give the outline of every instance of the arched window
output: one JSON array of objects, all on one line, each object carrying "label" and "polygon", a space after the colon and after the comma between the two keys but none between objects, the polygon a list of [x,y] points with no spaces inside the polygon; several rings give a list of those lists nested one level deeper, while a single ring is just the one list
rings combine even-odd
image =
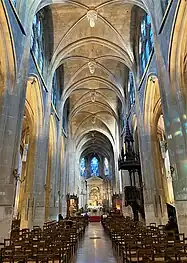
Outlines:
[{"label": "arched window", "polygon": [[108,160],[106,157],[104,160],[104,170],[105,176],[109,176],[109,165]]},{"label": "arched window", "polygon": [[42,21],[42,17],[43,17],[42,13],[37,13],[34,18],[32,27],[31,42],[31,49],[37,62],[39,68],[41,72],[42,73],[43,73],[44,65],[44,33]]},{"label": "arched window", "polygon": [[97,158],[95,157],[93,157],[91,161],[91,176],[98,176],[99,174],[99,162]]},{"label": "arched window", "polygon": [[131,107],[135,102],[135,92],[134,85],[133,76],[131,71],[129,71],[129,75],[128,88],[129,104],[130,109]]},{"label": "arched window", "polygon": [[85,158],[82,158],[80,162],[80,174],[81,176],[85,176],[85,168],[86,170],[85,165],[86,165]]},{"label": "arched window", "polygon": [[51,99],[54,106],[56,109],[57,103],[57,88],[58,90],[57,83],[57,76],[56,71],[53,78],[52,87]]},{"label": "arched window", "polygon": [[139,49],[140,63],[140,75],[142,76],[144,72],[150,55],[153,47],[153,32],[151,26],[151,19],[149,15],[147,14],[146,13],[143,17],[141,24],[140,31]]}]

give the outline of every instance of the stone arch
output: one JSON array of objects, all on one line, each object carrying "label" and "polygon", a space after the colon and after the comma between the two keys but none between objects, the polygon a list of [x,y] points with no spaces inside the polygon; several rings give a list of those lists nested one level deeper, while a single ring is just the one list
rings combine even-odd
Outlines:
[{"label": "stone arch", "polygon": [[41,89],[38,80],[35,76],[30,76],[28,80],[27,85],[25,105],[24,117],[22,125],[22,132],[20,145],[21,163],[20,165],[22,166],[20,173],[20,187],[19,196],[18,215],[21,220],[21,228],[27,228],[32,226],[32,222],[34,215],[34,207],[35,209],[34,201],[34,185],[36,164],[37,146],[37,141],[42,127],[43,121],[43,110],[42,106],[43,104],[41,94]]},{"label": "stone arch", "polygon": [[[159,120],[162,113],[162,109],[160,93],[158,79],[155,75],[150,75],[148,79],[145,94],[144,120],[144,126],[146,134],[148,134],[149,138],[148,140],[150,143],[149,147],[150,147],[153,154],[153,158],[151,161],[153,164],[154,179],[156,188],[155,205],[156,212],[158,217],[160,217],[160,220],[166,220],[167,216],[166,209],[166,204],[168,200],[168,188],[166,176],[166,172],[164,166],[164,158],[162,155],[161,143],[164,142],[164,138],[159,138]],[[163,131],[161,132],[165,132],[165,127],[163,121]]]},{"label": "stone arch", "polygon": [[[187,33],[186,35],[187,29],[187,5],[186,1],[182,0],[180,1],[179,2],[178,7],[176,10],[175,20],[173,25],[173,29],[172,36],[170,42],[169,59],[168,57],[169,65],[169,69],[172,91],[176,94],[178,101],[183,103],[179,103],[179,109],[181,113],[181,122],[184,122],[186,118],[182,112],[187,112],[187,91],[186,93],[187,87]],[[185,130],[184,133],[186,133]]]},{"label": "stone arch", "polygon": [[0,45],[0,55],[1,53],[0,60],[0,113],[1,117],[0,128],[1,132],[0,135],[0,148],[2,148],[1,144],[3,144],[3,135],[5,128],[5,127],[7,120],[8,109],[7,104],[8,96],[14,92],[15,79],[16,75],[16,61],[13,42],[12,34],[11,29],[9,24],[8,15],[6,11],[5,5],[2,0],[0,3],[0,40],[1,38]]},{"label": "stone arch", "polygon": [[[1,2],[0,5],[0,9],[2,10],[0,13],[0,40],[1,38],[0,45],[0,52],[1,56],[0,61],[0,90],[1,98],[2,100],[2,95],[4,95],[8,89],[8,92],[12,92],[15,82],[16,67],[15,62],[16,61],[13,43],[12,33],[10,27],[7,14],[3,2]],[[1,107],[3,103],[0,103]]]}]

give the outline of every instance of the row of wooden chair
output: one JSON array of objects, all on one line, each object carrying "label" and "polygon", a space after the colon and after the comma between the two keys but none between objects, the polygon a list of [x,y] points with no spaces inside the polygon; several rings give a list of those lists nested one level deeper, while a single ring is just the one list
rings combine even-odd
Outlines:
[{"label": "row of wooden chair", "polygon": [[140,222],[135,222],[129,218],[119,217],[112,216],[114,217],[109,217],[103,220],[102,223],[105,230],[110,237],[111,238],[115,253],[119,260],[123,262],[159,262],[157,263],[169,262],[173,263],[180,262],[187,262],[187,240],[183,234],[177,234],[171,231],[169,232],[165,231],[165,226],[162,225],[156,226],[156,224],[150,224],[149,226],[145,226]]},{"label": "row of wooden chair", "polygon": [[0,262],[53,262],[58,262],[65,263],[69,263],[76,250],[79,239],[83,236],[87,224],[87,220],[83,217],[79,217],[77,218],[72,218],[70,222],[70,220],[62,220],[58,222],[54,221],[48,222],[44,224],[43,228],[36,226],[31,230],[29,229],[14,229],[11,234],[9,239],[5,239],[3,246],[1,250]]}]

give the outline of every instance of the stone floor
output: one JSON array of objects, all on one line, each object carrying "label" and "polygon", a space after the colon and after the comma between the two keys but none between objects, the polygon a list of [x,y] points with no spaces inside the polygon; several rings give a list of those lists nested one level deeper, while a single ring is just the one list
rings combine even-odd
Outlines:
[{"label": "stone floor", "polygon": [[102,225],[99,223],[90,223],[87,229],[86,230],[85,235],[83,239],[79,244],[76,255],[72,263],[117,263],[117,262],[113,254],[112,245],[110,240],[106,234],[104,233]]}]

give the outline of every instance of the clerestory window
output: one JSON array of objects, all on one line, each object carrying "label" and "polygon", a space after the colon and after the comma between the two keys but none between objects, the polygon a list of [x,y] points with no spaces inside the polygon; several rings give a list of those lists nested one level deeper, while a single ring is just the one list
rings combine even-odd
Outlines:
[{"label": "clerestory window", "polygon": [[135,100],[135,91],[134,84],[133,75],[131,71],[129,71],[129,75],[128,88],[129,103],[129,107],[130,109],[133,104],[134,106]]},{"label": "clerestory window", "polygon": [[31,49],[35,58],[41,73],[43,73],[44,67],[44,32],[43,25],[42,21],[43,15],[42,13],[37,13],[34,17],[32,28],[31,41]]},{"label": "clerestory window", "polygon": [[149,15],[147,14],[146,13],[143,17],[141,24],[140,30],[139,49],[140,70],[140,76],[142,76],[144,72],[152,50],[153,48],[153,32],[151,26],[151,19]]},{"label": "clerestory window", "polygon": [[109,163],[107,158],[105,158],[104,161],[104,170],[105,176],[109,176]]},{"label": "clerestory window", "polygon": [[80,162],[80,174],[81,176],[85,176],[86,168],[86,163],[85,158],[82,158]]},{"label": "clerestory window", "polygon": [[95,157],[94,156],[91,160],[90,169],[91,167],[91,176],[99,176],[99,162],[97,158]]}]

